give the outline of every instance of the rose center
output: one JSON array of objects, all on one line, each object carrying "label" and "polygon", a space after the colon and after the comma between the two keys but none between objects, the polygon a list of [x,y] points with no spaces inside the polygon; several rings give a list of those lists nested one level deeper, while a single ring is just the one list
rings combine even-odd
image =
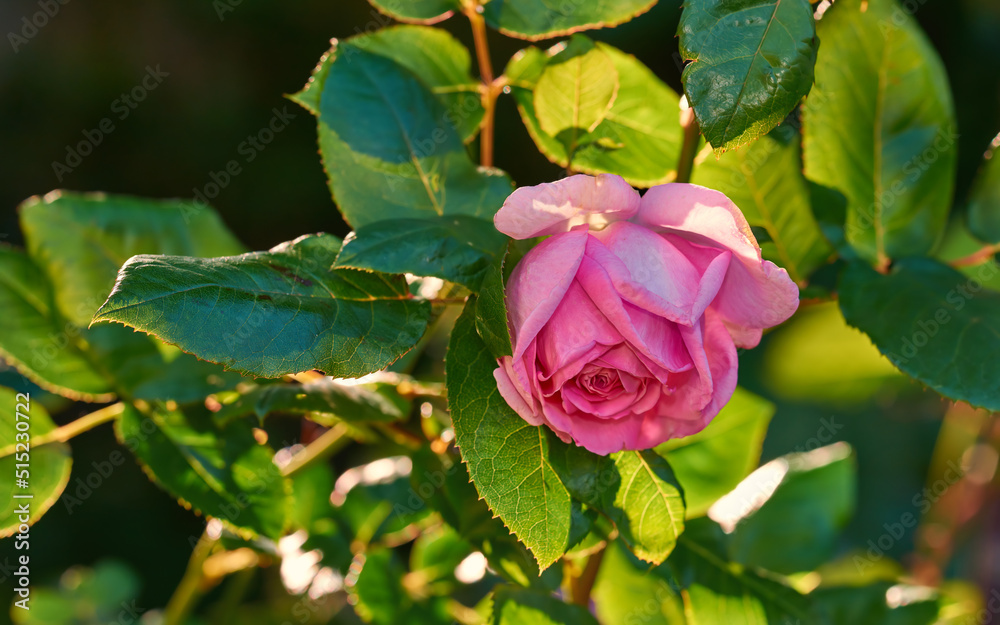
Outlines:
[{"label": "rose center", "polygon": [[621,383],[619,375],[613,370],[602,367],[592,365],[585,368],[581,373],[577,381],[578,386],[583,390],[591,394],[604,396],[620,387]]}]

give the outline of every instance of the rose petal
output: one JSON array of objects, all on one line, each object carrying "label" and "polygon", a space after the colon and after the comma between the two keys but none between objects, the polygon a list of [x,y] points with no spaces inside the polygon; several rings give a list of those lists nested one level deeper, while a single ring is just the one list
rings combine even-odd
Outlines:
[{"label": "rose petal", "polygon": [[760,329],[774,326],[789,318],[798,307],[798,289],[785,270],[768,261],[762,261],[760,249],[741,211],[722,193],[696,185],[673,183],[652,188],[643,196],[635,222],[662,231],[672,233],[699,245],[728,249],[733,255],[718,295],[712,305],[720,314],[738,346],[753,347],[760,341]]},{"label": "rose petal", "polygon": [[639,209],[640,196],[622,177],[609,174],[601,174],[596,177],[582,174],[572,176],[555,182],[520,188],[514,191],[495,215],[494,222],[498,230],[517,240],[566,232],[576,225],[585,224],[601,225],[614,221],[630,219]]},{"label": "rose petal", "polygon": [[[645,227],[626,222],[619,222],[610,225],[602,231],[592,234],[627,268],[627,273],[621,272],[616,264],[606,267],[617,289],[627,301],[672,320],[690,325],[698,319],[716,296],[723,282],[729,262],[729,253],[717,248],[704,250],[715,255],[712,259],[699,258],[700,263],[696,265],[668,238]],[[593,252],[594,244],[588,241],[588,253]]]},{"label": "rose petal", "polygon": [[549,320],[562,301],[576,274],[583,256],[589,233],[583,228],[549,238],[532,249],[518,264],[509,278],[507,288],[507,304],[512,326],[512,336],[515,347],[514,360],[521,357],[528,344],[532,343],[538,333]]},{"label": "rose petal", "polygon": [[592,353],[596,345],[611,346],[619,343],[623,340],[620,334],[595,305],[581,286],[574,281],[566,291],[565,295],[545,325],[537,334],[536,341],[543,376],[548,377],[588,353]]},{"label": "rose petal", "polygon": [[521,391],[512,379],[508,370],[509,366],[509,357],[505,357],[506,363],[501,361],[499,366],[494,372],[494,377],[497,381],[498,389],[501,395],[510,407],[527,422],[533,425],[541,425],[544,421],[540,415],[536,415],[529,404],[525,401]]},{"label": "rose petal", "polygon": [[[731,398],[737,385],[738,361],[735,346],[721,319],[710,310],[706,315],[704,324],[690,335],[690,343],[703,345],[704,360],[697,357],[699,380],[692,379],[678,388],[674,395],[663,395],[656,410],[648,414],[644,420],[641,431],[635,442],[635,449],[653,448],[669,439],[692,435],[704,429]],[[705,400],[707,390],[707,400],[700,409],[693,408]]]}]

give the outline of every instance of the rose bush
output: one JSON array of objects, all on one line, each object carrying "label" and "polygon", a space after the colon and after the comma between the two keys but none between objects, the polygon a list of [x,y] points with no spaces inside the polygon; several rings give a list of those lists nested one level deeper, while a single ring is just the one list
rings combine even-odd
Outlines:
[{"label": "rose bush", "polygon": [[520,416],[533,425],[547,424],[559,437],[600,454],[653,447],[669,439],[691,435],[703,429],[729,400],[737,386],[737,349],[757,346],[764,330],[789,318],[798,307],[798,289],[785,270],[764,259],[742,212],[722,193],[692,184],[667,184],[651,188],[641,197],[622,177],[577,175],[559,181],[515,190],[495,216],[496,228],[517,240],[550,235],[525,256],[510,275],[506,293],[514,356],[499,359],[495,375],[501,395]]}]

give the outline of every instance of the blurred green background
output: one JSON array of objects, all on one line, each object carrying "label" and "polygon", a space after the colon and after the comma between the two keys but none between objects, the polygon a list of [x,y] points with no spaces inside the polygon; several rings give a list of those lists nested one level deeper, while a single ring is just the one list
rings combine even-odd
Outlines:
[{"label": "blurred green background", "polygon": [[[309,231],[348,232],[331,200],[317,152],[314,119],[282,96],[299,90],[333,37],[342,38],[391,23],[362,0],[220,0],[70,1],[15,52],[8,33],[21,33],[24,18],[40,11],[38,0],[4,0],[0,5],[0,120],[0,241],[22,244],[15,208],[25,198],[57,188],[104,191],[154,197],[190,197],[239,154],[239,144],[268,124],[274,108],[285,109],[295,117],[212,202],[232,230],[252,249],[265,249]],[[843,549],[864,548],[913,507],[913,499],[949,458],[959,462],[969,442],[959,434],[979,417],[952,413],[947,423],[958,432],[934,449],[947,405],[935,395],[892,373],[861,336],[842,327],[837,311],[822,306],[768,337],[762,348],[741,356],[741,384],[779,404],[764,446],[764,460],[815,445],[810,442],[829,424],[836,424],[833,440],[848,440],[857,450],[860,475],[858,514],[843,537]],[[203,523],[150,483],[130,459],[70,515],[62,501],[32,530],[32,582],[55,584],[67,568],[113,558],[130,566],[140,579],[138,606],[163,606],[180,578],[190,552],[189,537],[201,535]],[[918,19],[944,59],[956,102],[960,140],[956,219],[987,145],[1000,129],[1000,1],[991,0],[909,0]],[[650,12],[621,27],[592,34],[636,56],[674,89],[680,91],[676,30],[680,2],[663,0]],[[1000,588],[1000,507],[995,489],[975,518],[961,529],[949,574],[974,580],[985,589]],[[561,171],[538,154],[509,97],[500,99],[496,160],[521,186],[558,178]],[[74,467],[67,493],[76,494],[78,482],[117,447],[109,427],[87,433],[73,441]],[[116,128],[60,182],[52,166],[107,116]],[[112,109],[117,98],[140,83],[149,65],[170,74],[122,121]],[[490,33],[494,65],[499,68],[526,43]],[[0,623],[8,619],[12,581],[0,566]],[[53,406],[56,422],[63,423],[90,411],[84,405]],[[471,46],[467,21],[455,17],[443,26]],[[914,549],[913,529],[888,551],[900,559]],[[12,540],[0,541],[0,565],[14,560]],[[0,382],[16,387],[16,377],[7,372]],[[818,378],[800,379],[804,371],[820,372]],[[270,592],[263,581],[256,595]],[[350,464],[349,454],[336,461]]]}]

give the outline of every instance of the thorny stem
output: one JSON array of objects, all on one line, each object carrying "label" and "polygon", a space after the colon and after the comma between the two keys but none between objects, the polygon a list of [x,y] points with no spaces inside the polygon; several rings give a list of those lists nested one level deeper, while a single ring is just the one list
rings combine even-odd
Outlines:
[{"label": "thorny stem", "polygon": [[683,131],[683,142],[678,164],[676,182],[681,183],[689,183],[697,150],[700,134],[700,129],[692,107],[681,110],[681,124]]},{"label": "thorny stem", "polygon": [[[29,443],[32,448],[55,442],[66,442],[78,435],[90,430],[99,425],[113,420],[121,414],[126,406],[120,402],[105,407],[46,433],[32,438]],[[16,445],[12,444],[0,449],[0,458],[8,456],[15,453]]]},{"label": "thorny stem", "polygon": [[954,260],[950,263],[952,267],[963,267],[980,265],[990,261],[992,257],[1000,252],[1000,243],[988,245],[973,253],[967,256]]}]

